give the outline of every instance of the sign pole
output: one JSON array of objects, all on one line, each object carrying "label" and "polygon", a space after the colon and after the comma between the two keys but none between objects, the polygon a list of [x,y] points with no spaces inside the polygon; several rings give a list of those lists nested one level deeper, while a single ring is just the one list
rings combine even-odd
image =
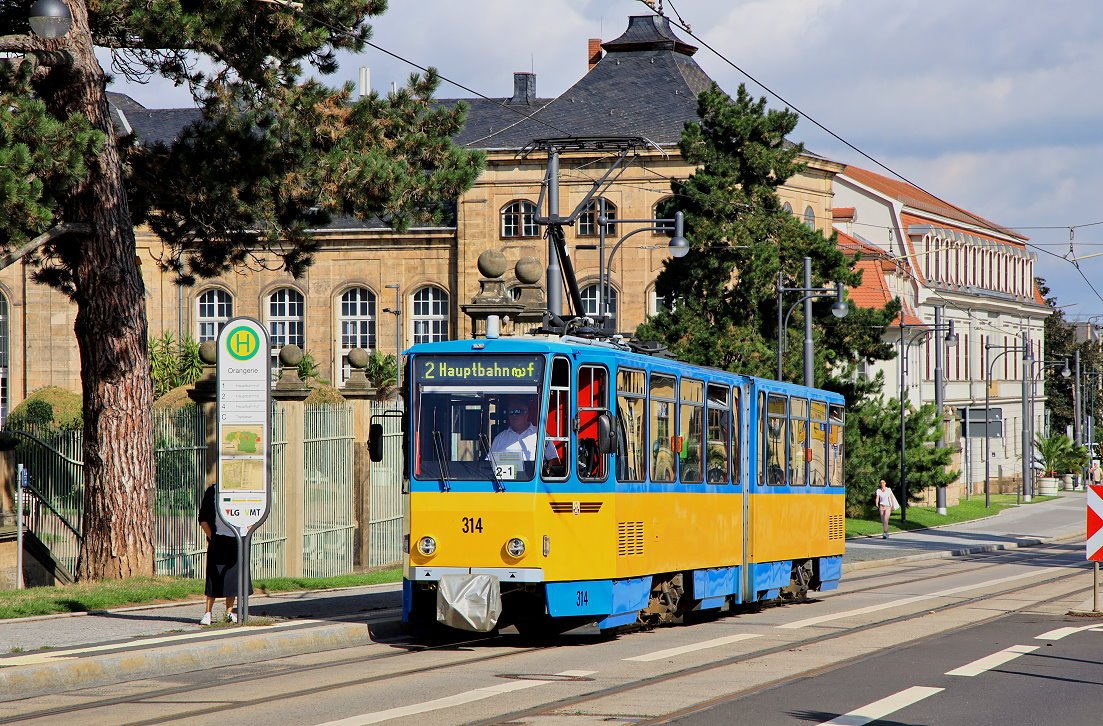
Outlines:
[{"label": "sign pole", "polygon": [[219,518],[234,531],[237,547],[237,610],[240,624],[247,624],[250,577],[250,557],[251,535],[266,519],[270,510],[271,490],[269,465],[270,453],[271,364],[268,332],[259,321],[244,316],[229,320],[218,334],[218,438],[219,444],[217,508]]},{"label": "sign pole", "polygon": [[239,622],[243,624],[247,623],[248,615],[248,585],[250,581],[249,571],[249,550],[247,536],[243,535],[241,529],[235,529],[238,561],[237,576],[238,584],[237,588],[238,594],[237,610],[239,615]]},{"label": "sign pole", "polygon": [[1099,562],[1095,561],[1093,564],[1093,612],[1097,613],[1100,612],[1099,607]]},{"label": "sign pole", "polygon": [[17,464],[17,540],[16,589],[24,589],[23,564],[23,527],[24,495],[25,479],[28,472],[22,463]]}]

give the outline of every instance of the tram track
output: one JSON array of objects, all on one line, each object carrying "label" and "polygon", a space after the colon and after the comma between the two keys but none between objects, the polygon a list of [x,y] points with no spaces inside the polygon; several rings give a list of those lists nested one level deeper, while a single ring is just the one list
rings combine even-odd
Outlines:
[{"label": "tram track", "polygon": [[[872,626],[868,623],[829,633],[670,672],[564,699],[539,706],[498,715],[491,719],[472,722],[472,726],[491,726],[539,716],[549,716],[563,709],[580,706],[606,698],[661,685],[689,676],[693,676],[789,651],[865,633]],[[636,722],[640,726],[647,724],[659,724],[715,706],[759,693],[799,678],[807,678],[861,661],[879,654],[874,652],[749,687],[652,719]],[[1000,591],[976,596],[957,602],[935,607],[927,606],[917,612],[877,621],[875,628],[907,622],[965,607],[996,597],[1004,597],[1058,581],[1082,572],[1071,570],[1053,577]],[[1078,588],[954,628],[938,632],[940,636],[981,626],[1015,614],[1053,602],[1091,592],[1092,587]]]},{"label": "tram track", "polygon": [[[539,651],[578,646],[579,641],[527,644],[520,636],[496,634],[423,646],[408,642],[407,638],[385,638],[375,641],[378,645],[404,648],[400,651],[349,657],[317,663],[271,667],[259,672],[235,675],[233,680],[238,683],[303,674],[344,666],[374,663],[416,657],[427,652],[442,652],[455,649],[493,647],[500,645],[514,647],[509,652],[459,659],[433,665],[411,664],[392,671],[286,691],[277,698],[286,699],[384,682],[416,674],[435,672],[502,660]],[[788,650],[845,637],[868,628],[868,623],[749,653],[613,687],[528,710],[503,715],[485,723],[497,723],[527,716],[544,714],[683,677],[709,671]],[[93,700],[83,703],[24,713],[0,719],[1,725],[39,718],[52,718],[126,704],[155,704],[159,700],[203,689],[207,684],[188,683],[146,692]],[[927,606],[918,612],[878,621],[877,626],[902,622],[970,605],[989,598],[1005,596],[1057,581],[1081,571],[1071,569],[1046,579],[933,607]],[[211,705],[145,720],[127,721],[128,726],[161,723],[231,711],[272,702],[271,695],[260,698]],[[960,569],[907,580],[907,585],[963,574]],[[1069,556],[1059,552],[1039,556],[1036,549],[1030,563],[1042,567],[1049,561]],[[767,684],[726,696],[735,699],[773,686]],[[838,593],[847,595],[880,589],[886,585],[871,586]],[[1018,562],[979,563],[984,570]],[[373,614],[372,620],[387,622],[391,612]],[[1007,616],[1010,612],[997,614],[985,622]],[[1012,552],[992,553],[1012,559]],[[1070,597],[1070,592],[1052,598]]]}]

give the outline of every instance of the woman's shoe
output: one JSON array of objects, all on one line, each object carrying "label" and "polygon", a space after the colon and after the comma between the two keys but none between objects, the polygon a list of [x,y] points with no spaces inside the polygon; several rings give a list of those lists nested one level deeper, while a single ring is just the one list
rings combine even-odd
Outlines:
[{"label": "woman's shoe", "polygon": [[207,626],[211,625],[212,621],[212,612],[206,612],[202,617],[198,623],[202,626]]}]

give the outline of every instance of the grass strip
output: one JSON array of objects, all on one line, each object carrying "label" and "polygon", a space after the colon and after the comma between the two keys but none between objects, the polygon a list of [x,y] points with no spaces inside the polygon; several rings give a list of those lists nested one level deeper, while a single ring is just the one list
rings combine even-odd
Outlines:
[{"label": "grass strip", "polygon": [[[203,580],[162,577],[146,578],[142,577],[118,581],[102,581],[15,590],[0,590],[0,619],[5,619],[73,612],[82,612],[145,604],[191,600],[202,596],[204,587]],[[401,581],[401,568],[390,568],[365,573],[316,578],[289,578],[285,577],[254,580],[254,588],[257,593],[272,593],[352,587]]]}]

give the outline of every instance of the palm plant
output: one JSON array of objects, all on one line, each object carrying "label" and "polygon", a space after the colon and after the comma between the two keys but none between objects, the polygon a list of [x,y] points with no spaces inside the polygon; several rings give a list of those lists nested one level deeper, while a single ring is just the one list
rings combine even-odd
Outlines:
[{"label": "palm plant", "polygon": [[1056,433],[1046,437],[1038,436],[1035,441],[1035,446],[1043,468],[1043,475],[1047,477],[1056,477],[1065,466],[1074,447],[1068,437],[1063,434]]}]

